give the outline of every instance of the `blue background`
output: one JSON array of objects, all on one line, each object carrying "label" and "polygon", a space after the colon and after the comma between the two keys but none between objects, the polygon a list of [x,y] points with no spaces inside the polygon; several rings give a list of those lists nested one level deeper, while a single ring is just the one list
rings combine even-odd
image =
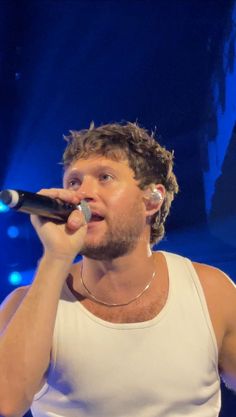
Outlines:
[{"label": "blue background", "polygon": [[[180,191],[167,222],[167,233],[158,248],[185,255],[194,260],[218,266],[236,280],[236,163],[236,99],[235,38],[236,8],[235,1],[185,0],[154,1],[150,0],[95,0],[21,1],[1,0],[0,5],[0,126],[1,149],[0,188],[16,188],[35,191],[43,187],[60,186],[62,170],[59,163],[65,144],[61,136],[71,129],[87,128],[93,119],[96,125],[117,121],[137,121],[143,126],[158,133],[161,144],[175,151],[175,169],[180,185]],[[42,249],[26,215],[4,210],[0,205],[1,267],[1,279],[0,296],[1,300],[17,286],[31,282],[36,264],[41,255]],[[223,404],[221,416],[234,417],[236,403],[235,396],[223,387]]]}]

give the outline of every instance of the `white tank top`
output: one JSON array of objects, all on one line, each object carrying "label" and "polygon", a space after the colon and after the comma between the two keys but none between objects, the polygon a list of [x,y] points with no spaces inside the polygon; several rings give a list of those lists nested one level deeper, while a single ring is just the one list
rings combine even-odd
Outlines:
[{"label": "white tank top", "polygon": [[46,384],[35,396],[31,410],[34,417],[207,417],[217,417],[220,409],[220,380],[218,372],[218,356],[216,340],[202,288],[194,268],[189,260],[178,255],[162,252],[166,258],[169,274],[169,292],[167,301],[161,312],[153,319],[139,323],[114,324],[98,318],[90,313],[74,296],[65,284],[59,303],[53,342],[52,361]]}]

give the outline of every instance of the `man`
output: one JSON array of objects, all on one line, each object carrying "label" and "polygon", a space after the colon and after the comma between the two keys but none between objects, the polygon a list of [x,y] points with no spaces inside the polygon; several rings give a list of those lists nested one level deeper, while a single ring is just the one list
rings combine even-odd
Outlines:
[{"label": "man", "polygon": [[[93,216],[87,225],[80,210],[73,211],[66,224],[57,224],[32,215],[32,222],[45,248],[32,286],[19,288],[10,295],[2,306],[0,320],[1,329],[0,350],[0,413],[6,417],[21,417],[30,407],[35,417],[55,416],[66,417],[169,417],[192,416],[217,417],[220,407],[220,383],[218,367],[232,387],[236,387],[236,293],[234,285],[221,271],[206,265],[198,264],[177,255],[161,252],[152,252],[151,247],[163,237],[165,220],[178,187],[173,170],[173,155],[158,144],[153,137],[134,123],[107,125],[78,132],[71,132],[64,156],[64,189],[41,190],[42,194],[75,204],[86,200]],[[78,254],[82,255],[82,262],[72,263]]]}]

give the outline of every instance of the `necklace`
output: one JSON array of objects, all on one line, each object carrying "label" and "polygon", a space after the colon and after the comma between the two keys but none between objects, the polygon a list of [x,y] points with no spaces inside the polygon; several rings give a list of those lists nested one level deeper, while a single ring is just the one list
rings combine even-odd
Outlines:
[{"label": "necklace", "polygon": [[91,299],[100,304],[111,307],[125,306],[130,304],[140,298],[149,288],[156,275],[156,271],[153,272],[150,280],[141,292],[139,293],[133,298],[127,302],[121,303],[108,303],[96,297],[89,289],[85,283],[83,277],[83,263],[81,266],[80,279],[80,281],[83,287],[89,295]]}]

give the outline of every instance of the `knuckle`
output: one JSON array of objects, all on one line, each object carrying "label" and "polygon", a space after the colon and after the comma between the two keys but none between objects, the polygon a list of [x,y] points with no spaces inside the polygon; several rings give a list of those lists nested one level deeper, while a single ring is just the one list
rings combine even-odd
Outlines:
[{"label": "knuckle", "polygon": [[37,193],[37,194],[46,195],[52,194],[53,190],[54,189],[45,189],[44,188],[40,189]]}]

